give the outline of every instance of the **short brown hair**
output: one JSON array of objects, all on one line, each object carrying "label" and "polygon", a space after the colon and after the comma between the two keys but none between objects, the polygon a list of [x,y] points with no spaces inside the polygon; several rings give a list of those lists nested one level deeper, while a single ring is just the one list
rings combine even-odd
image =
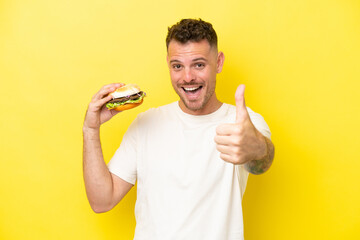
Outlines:
[{"label": "short brown hair", "polygon": [[166,39],[166,45],[168,50],[170,40],[175,40],[179,42],[184,44],[188,42],[188,41],[199,42],[204,39],[205,39],[209,42],[210,46],[217,46],[217,35],[211,24],[200,19],[182,19],[181,21],[172,26],[168,28],[168,33]]}]

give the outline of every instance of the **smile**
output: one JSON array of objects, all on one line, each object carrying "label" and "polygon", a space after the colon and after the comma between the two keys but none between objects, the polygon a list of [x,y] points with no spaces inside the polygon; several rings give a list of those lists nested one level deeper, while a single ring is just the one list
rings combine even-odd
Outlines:
[{"label": "smile", "polygon": [[195,87],[182,87],[183,90],[187,93],[193,93],[201,89],[202,87],[203,86],[199,86]]}]

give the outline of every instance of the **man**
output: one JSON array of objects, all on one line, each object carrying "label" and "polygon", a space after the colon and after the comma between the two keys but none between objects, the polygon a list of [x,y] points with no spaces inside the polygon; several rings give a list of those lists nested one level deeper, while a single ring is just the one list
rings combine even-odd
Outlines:
[{"label": "man", "polygon": [[269,168],[273,160],[274,148],[270,140],[270,131],[262,117],[245,106],[244,97],[244,85],[240,85],[235,94],[236,106],[222,103],[217,99],[215,92],[216,75],[221,72],[224,61],[224,54],[217,49],[217,36],[211,24],[201,20],[183,19],[169,29],[166,41],[167,47],[167,61],[173,88],[180,97],[180,101],[147,111],[138,115],[127,131],[120,146],[107,166],[103,159],[99,136],[99,129],[102,124],[114,116],[117,112],[105,110],[104,104],[112,98],[107,95],[122,84],[110,84],[103,87],[93,98],[88,108],[83,126],[84,142],[84,177],[87,195],[92,209],[96,212],[105,212],[113,208],[137,182],[137,198],[135,212],[137,222],[134,239],[140,240],[159,239],[169,240],[180,239],[203,239],[210,240],[243,239],[243,226],[241,201],[249,172],[255,174],[261,174]]}]

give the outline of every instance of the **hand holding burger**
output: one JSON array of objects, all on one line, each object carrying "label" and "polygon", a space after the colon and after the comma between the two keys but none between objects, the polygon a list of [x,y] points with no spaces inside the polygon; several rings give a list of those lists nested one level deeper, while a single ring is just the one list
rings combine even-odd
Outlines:
[{"label": "hand holding burger", "polygon": [[141,91],[137,85],[131,84],[126,85],[121,83],[114,83],[103,86],[92,98],[91,102],[89,103],[85,118],[84,125],[84,129],[99,129],[102,124],[109,120],[115,115],[121,111],[133,108],[140,105],[143,101],[143,97],[145,96],[145,93]]},{"label": "hand holding burger", "polygon": [[121,111],[130,109],[138,106],[141,105],[146,94],[142,91],[140,89],[136,84],[127,84],[129,85],[124,85],[109,94],[113,99],[107,102],[106,106],[109,110],[113,109],[117,111]]}]

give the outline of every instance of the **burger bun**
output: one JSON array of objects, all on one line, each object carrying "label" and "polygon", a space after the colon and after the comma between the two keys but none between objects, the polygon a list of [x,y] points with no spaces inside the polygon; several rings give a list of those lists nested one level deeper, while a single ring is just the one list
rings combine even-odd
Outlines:
[{"label": "burger bun", "polygon": [[123,86],[119,88],[118,88],[114,91],[108,94],[110,95],[114,98],[112,99],[119,98],[132,95],[137,93],[141,91],[139,86],[135,84],[128,84]]}]

